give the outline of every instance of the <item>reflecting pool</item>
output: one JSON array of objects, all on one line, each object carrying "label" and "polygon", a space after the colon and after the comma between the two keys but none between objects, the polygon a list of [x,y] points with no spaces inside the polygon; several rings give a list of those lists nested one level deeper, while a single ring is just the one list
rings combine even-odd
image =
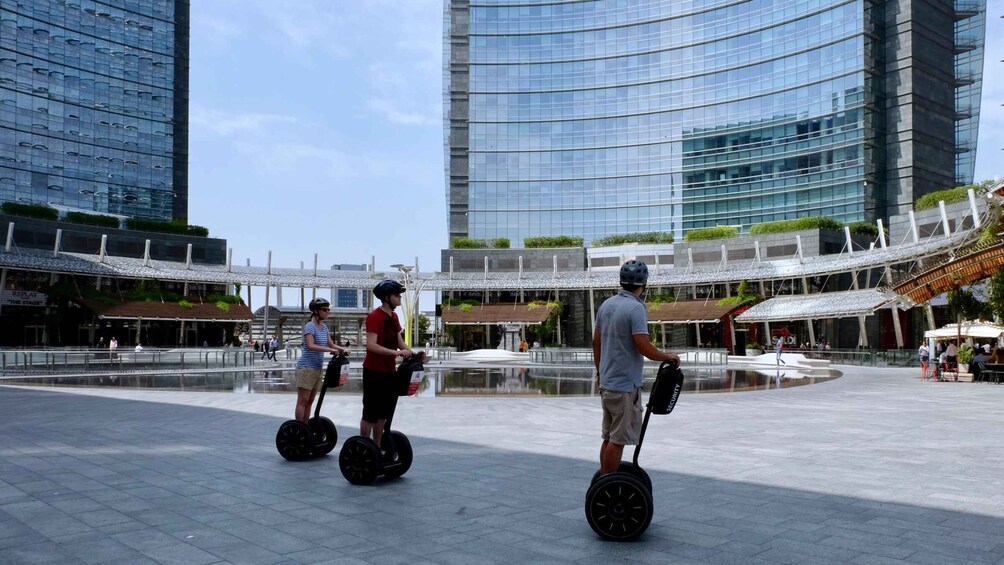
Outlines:
[{"label": "reflecting pool", "polygon": [[[419,389],[418,396],[592,396],[594,389],[594,372],[587,368],[529,367],[432,367],[426,367],[426,377]],[[291,369],[268,371],[225,371],[179,374],[164,373],[152,375],[90,376],[2,379],[0,384],[22,384],[38,386],[83,386],[246,393],[294,393]],[[790,370],[745,370],[720,368],[685,368],[684,393],[738,392],[786,388],[813,384],[839,378],[838,371],[818,371],[807,373]],[[361,368],[353,368],[346,386],[329,390],[327,394],[362,394]],[[656,368],[645,368],[645,390],[650,390],[656,372]]]}]

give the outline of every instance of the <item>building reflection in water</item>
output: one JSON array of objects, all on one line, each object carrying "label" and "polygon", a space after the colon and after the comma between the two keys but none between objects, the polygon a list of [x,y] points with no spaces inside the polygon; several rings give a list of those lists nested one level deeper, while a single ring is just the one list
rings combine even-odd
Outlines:
[{"label": "building reflection in water", "polygon": [[[594,372],[589,368],[535,367],[479,367],[447,368],[431,367],[426,369],[426,377],[419,389],[418,396],[593,396],[595,392]],[[293,393],[292,371],[259,371],[248,371],[145,375],[123,375],[113,379],[106,376],[77,376],[69,378],[27,378],[4,381],[11,384],[26,384],[38,386],[86,386],[244,393]],[[738,370],[723,368],[685,368],[684,393],[736,392],[777,389],[818,383],[840,377],[837,371],[806,374],[791,370]],[[351,369],[348,384],[328,391],[328,394],[362,394],[361,369]],[[657,370],[653,367],[645,370],[645,390],[650,391]]]}]

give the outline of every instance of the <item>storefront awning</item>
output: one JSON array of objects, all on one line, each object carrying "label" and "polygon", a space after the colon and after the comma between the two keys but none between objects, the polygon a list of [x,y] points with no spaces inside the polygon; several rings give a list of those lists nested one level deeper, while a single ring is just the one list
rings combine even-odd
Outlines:
[{"label": "storefront awning", "polygon": [[892,305],[904,309],[910,309],[914,304],[909,298],[888,290],[867,289],[863,290],[774,297],[758,304],[736,317],[736,322],[747,323],[785,321],[851,317],[869,315],[881,308]]},{"label": "storefront awning", "polygon": [[213,322],[243,322],[252,320],[253,315],[250,309],[246,305],[238,304],[229,304],[226,312],[214,303],[201,303],[193,302],[191,307],[183,306],[176,302],[144,301],[130,301],[107,304],[90,300],[78,301],[92,311],[101,319],[196,321]]},{"label": "storefront awning", "polygon": [[525,324],[530,325],[543,323],[547,318],[553,307],[542,304],[532,306],[524,303],[510,304],[494,304],[472,305],[468,308],[461,306],[443,306],[442,317],[444,324],[451,325],[509,324]]},{"label": "storefront awning", "polygon": [[738,306],[734,305],[718,306],[718,299],[707,299],[709,300],[680,301],[669,303],[647,305],[647,315],[649,323],[717,323]]}]

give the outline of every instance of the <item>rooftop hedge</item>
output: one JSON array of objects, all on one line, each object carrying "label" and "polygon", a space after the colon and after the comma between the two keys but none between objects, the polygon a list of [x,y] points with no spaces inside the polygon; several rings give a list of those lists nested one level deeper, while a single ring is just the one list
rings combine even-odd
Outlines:
[{"label": "rooftop hedge", "polygon": [[71,223],[119,229],[121,223],[119,218],[112,216],[97,214],[91,214],[79,212],[69,212],[63,217],[64,221]]},{"label": "rooftop hedge", "polygon": [[161,233],[188,235],[203,237],[209,236],[209,230],[205,227],[194,225],[189,225],[183,220],[177,220],[168,221],[138,218],[130,218],[126,220],[126,228],[134,230]]},{"label": "rooftop hedge", "polygon": [[671,244],[674,240],[673,234],[666,232],[643,232],[637,233],[612,235],[592,241],[592,246],[597,247],[619,245],[631,243]]},{"label": "rooftop hedge", "polygon": [[485,249],[489,248],[506,249],[510,248],[510,241],[508,238],[488,239],[480,239],[461,237],[456,237],[451,242],[451,248],[460,249]]},{"label": "rooftop hedge", "polygon": [[967,197],[967,191],[969,187],[957,187],[955,188],[932,192],[921,196],[916,202],[914,206],[915,210],[920,210],[932,208],[938,206],[939,201],[943,201],[947,204],[965,200]]},{"label": "rooftop hedge", "polygon": [[760,223],[752,225],[749,231],[749,235],[759,235],[766,234],[783,233],[806,230],[819,229],[840,230],[843,228],[843,224],[831,218],[824,216],[813,216],[794,219]]},{"label": "rooftop hedge", "polygon": [[548,248],[571,247],[582,247],[583,243],[583,238],[574,236],[542,236],[538,237],[528,237],[524,239],[524,248]]},{"label": "rooftop hedge", "polygon": [[0,207],[0,211],[12,215],[47,220],[59,220],[59,213],[55,208],[42,204],[29,204],[13,202],[5,202]]},{"label": "rooftop hedge", "polygon": [[738,236],[738,228],[731,226],[716,226],[714,227],[698,228],[689,230],[684,239],[687,242],[692,242],[709,240],[733,238]]}]

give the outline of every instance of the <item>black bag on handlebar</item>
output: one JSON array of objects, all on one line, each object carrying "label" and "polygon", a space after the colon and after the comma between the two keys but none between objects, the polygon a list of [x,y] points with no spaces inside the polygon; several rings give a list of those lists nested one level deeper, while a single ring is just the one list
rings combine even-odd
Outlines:
[{"label": "black bag on handlebar", "polygon": [[349,361],[347,357],[343,355],[335,355],[329,362],[325,372],[324,381],[325,386],[331,388],[337,387],[343,384],[341,380],[343,372],[347,375],[347,368]]},{"label": "black bag on handlebar", "polygon": [[675,362],[667,361],[662,363],[657,374],[656,380],[649,398],[648,406],[654,414],[665,415],[672,412],[681,392],[684,379],[683,372]]},{"label": "black bag on handlebar", "polygon": [[423,354],[417,353],[406,359],[400,364],[394,376],[395,382],[394,386],[399,396],[408,396],[415,393],[412,384],[412,378],[414,373],[424,371]]}]

